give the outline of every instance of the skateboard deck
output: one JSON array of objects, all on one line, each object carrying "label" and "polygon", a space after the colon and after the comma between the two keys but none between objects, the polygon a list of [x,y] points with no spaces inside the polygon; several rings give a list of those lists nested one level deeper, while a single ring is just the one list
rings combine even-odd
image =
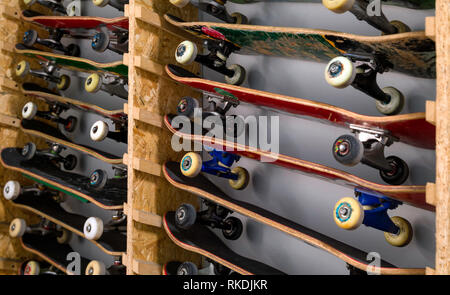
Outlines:
[{"label": "skateboard deck", "polygon": [[79,28],[84,29],[94,29],[100,26],[105,26],[111,29],[118,27],[128,30],[129,22],[127,17],[107,18],[100,17],[84,16],[48,16],[40,14],[31,10],[24,10],[21,14],[21,18],[26,21],[38,24],[43,26],[52,28],[75,29]]},{"label": "skateboard deck", "polygon": [[23,119],[20,126],[21,130],[26,133],[40,137],[50,141],[56,142],[73,149],[83,152],[110,164],[123,164],[123,158],[107,153],[88,146],[73,143],[70,139],[65,136],[60,130],[39,120],[29,120]]},{"label": "skateboard deck", "polygon": [[49,52],[42,51],[35,49],[30,49],[19,43],[20,44],[16,44],[14,49],[17,53],[36,58],[42,61],[53,61],[59,66],[75,71],[100,72],[108,72],[117,74],[123,76],[128,76],[128,66],[124,65],[121,61],[112,62],[108,63],[99,63],[83,58],[57,54]]},{"label": "skateboard deck", "polygon": [[180,67],[173,65],[166,65],[166,73],[173,79],[182,83],[201,90],[230,98],[234,100],[279,110],[302,116],[307,119],[318,119],[322,122],[329,124],[337,125],[348,128],[349,124],[363,125],[367,127],[379,128],[389,131],[391,135],[397,137],[400,141],[417,147],[431,149],[435,149],[435,126],[429,123],[425,119],[425,113],[417,113],[380,117],[362,115],[340,108],[330,105],[313,101],[276,94],[227,84],[204,79],[196,76],[192,73]]},{"label": "skateboard deck", "polygon": [[435,42],[427,37],[423,31],[405,33],[382,36],[362,36],[325,30],[261,26],[200,22],[186,22],[174,16],[165,14],[165,18],[169,23],[203,39],[209,39],[224,40],[239,48],[238,53],[253,55],[259,54],[266,55],[305,59],[320,62],[328,62],[333,58],[347,53],[360,54],[379,55],[394,65],[392,69],[415,77],[436,78],[436,61]]},{"label": "skateboard deck", "polygon": [[[185,139],[202,143],[216,149],[226,151],[259,161],[263,160],[275,165],[295,170],[307,175],[316,177],[330,181],[335,183],[353,188],[360,188],[378,193],[423,209],[434,211],[435,207],[426,203],[425,192],[425,186],[413,185],[384,185],[365,180],[346,172],[319,164],[299,159],[280,154],[276,154],[240,144],[216,138],[209,137],[202,134],[189,134],[183,133],[176,128],[172,127],[171,122],[174,115],[165,115],[164,122],[167,128],[174,134]],[[191,130],[197,129],[192,126]],[[208,132],[204,129],[204,133]]]},{"label": "skateboard deck", "polygon": [[188,230],[179,230],[175,224],[175,212],[167,212],[164,216],[164,220],[163,225],[165,230],[172,241],[179,246],[187,250],[198,253],[215,261],[243,275],[283,275],[284,273],[274,268],[257,261],[241,256],[230,249],[210,230],[202,224],[196,223]]},{"label": "skateboard deck", "polygon": [[1,162],[4,167],[20,172],[24,174],[37,182],[58,190],[75,197],[80,197],[92,203],[101,208],[108,210],[119,210],[123,209],[123,204],[126,200],[127,196],[127,190],[119,187],[112,186],[107,184],[102,190],[96,190],[88,186],[91,178],[62,170],[51,164],[45,165],[43,159],[37,156],[30,160],[24,160],[20,148],[6,148],[1,151]]},{"label": "skateboard deck", "polygon": [[[227,195],[204,176],[201,174],[193,178],[186,177],[181,173],[178,162],[166,162],[163,167],[163,171],[164,175],[169,182],[176,187],[212,201],[233,211],[242,214],[297,238],[313,246],[321,249],[339,258],[345,262],[355,267],[364,271],[368,269],[370,262],[366,260],[367,253],[351,246],[329,237],[282,217],[249,203],[233,199]],[[413,269],[405,268],[399,268],[385,261],[381,261],[380,269],[371,269],[372,272],[378,271],[382,274],[424,274],[425,269],[417,268]]]},{"label": "skateboard deck", "polygon": [[[70,275],[73,275],[72,271],[67,270],[67,266],[71,261],[67,260],[67,255],[72,252],[76,252],[67,244],[59,244],[54,237],[43,236],[30,234],[25,233],[20,239],[22,247],[26,250],[37,255],[63,272]],[[84,274],[87,266],[90,261],[86,258],[80,257],[81,266],[80,271],[81,274]]]},{"label": "skateboard deck", "polygon": [[51,103],[56,102],[63,104],[70,108],[75,108],[84,111],[88,111],[96,113],[100,115],[111,119],[115,121],[127,121],[127,116],[122,109],[116,110],[107,110],[100,107],[96,105],[65,97],[59,96],[58,94],[51,91],[45,88],[33,83],[22,83],[21,90],[24,94],[32,96]]},{"label": "skateboard deck", "polygon": [[[12,202],[14,206],[23,209],[30,211],[51,221],[54,223],[59,225],[84,238],[85,238],[83,231],[84,224],[87,218],[83,216],[65,211],[62,207],[49,196],[41,196],[37,197],[30,193],[24,193]],[[115,256],[121,256],[126,250],[126,236],[117,231],[105,231],[98,240],[89,240],[104,252],[107,254]]]}]

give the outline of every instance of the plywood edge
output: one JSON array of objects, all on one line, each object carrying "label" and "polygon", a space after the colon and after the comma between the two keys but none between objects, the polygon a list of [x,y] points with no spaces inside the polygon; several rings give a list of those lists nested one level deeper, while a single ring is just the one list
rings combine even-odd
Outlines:
[{"label": "plywood edge", "polygon": [[0,86],[3,90],[8,91],[8,90],[19,91],[20,93],[20,89],[19,86],[17,82],[13,80],[3,76],[0,76]]},{"label": "plywood edge", "polygon": [[124,213],[128,216],[132,216],[133,220],[138,222],[144,224],[160,228],[162,227],[162,217],[159,215],[141,210],[136,209],[132,208],[127,204],[125,204],[124,209]]},{"label": "plywood edge", "polygon": [[161,128],[163,127],[163,122],[164,118],[160,115],[140,108],[134,107],[133,110],[134,115],[134,119],[151,125],[154,126]]},{"label": "plywood edge", "polygon": [[146,261],[140,259],[132,258],[128,260],[130,261],[131,259],[131,268],[134,273],[141,275],[161,275],[162,273],[162,267],[161,265],[154,262]]},{"label": "plywood edge", "polygon": [[433,101],[426,101],[426,121],[430,123],[431,124],[436,125],[436,103]]},{"label": "plywood edge", "polygon": [[9,224],[5,222],[0,222],[0,233],[9,233]]},{"label": "plywood edge", "polygon": [[436,35],[436,20],[434,16],[430,16],[425,18],[425,35],[434,41],[435,41]]},{"label": "plywood edge", "polygon": [[162,166],[159,164],[151,162],[151,161],[135,157],[134,156],[131,160],[128,154],[124,154],[123,160],[126,165],[130,168],[149,174],[160,177],[162,174]]},{"label": "plywood edge", "polygon": [[14,44],[7,42],[5,42],[1,41],[0,44],[0,50],[1,50],[12,53],[14,52],[14,48],[15,48]]},{"label": "plywood edge", "polygon": [[0,8],[0,14],[6,17],[16,20],[21,20],[21,14],[19,9],[3,4]]},{"label": "plywood edge", "polygon": [[166,75],[165,74],[164,67],[160,64],[149,59],[149,58],[141,56],[134,56],[134,63],[135,67],[136,67],[154,74],[162,77]]},{"label": "plywood edge", "polygon": [[21,261],[7,258],[0,258],[0,270],[7,271],[15,272],[18,271],[22,263]]},{"label": "plywood edge", "polygon": [[11,116],[3,114],[0,114],[0,124],[1,124],[13,127],[19,128],[21,120],[18,118]]},{"label": "plywood edge", "polygon": [[426,186],[426,202],[431,205],[436,206],[436,187],[435,183],[427,183]]}]

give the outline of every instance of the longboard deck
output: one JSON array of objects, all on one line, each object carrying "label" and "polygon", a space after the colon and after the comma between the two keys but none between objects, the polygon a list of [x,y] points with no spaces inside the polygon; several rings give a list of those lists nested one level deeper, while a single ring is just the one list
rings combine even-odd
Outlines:
[{"label": "longboard deck", "polygon": [[33,57],[45,61],[49,60],[54,62],[58,65],[62,67],[66,68],[70,70],[76,71],[80,70],[90,72],[109,72],[117,74],[123,76],[128,76],[128,66],[124,65],[122,61],[113,62],[107,63],[100,63],[89,60],[84,58],[68,56],[64,55],[47,52],[34,49],[30,49],[26,47],[22,44],[16,44],[14,49],[17,53]]},{"label": "longboard deck", "polygon": [[[201,174],[193,178],[186,177],[181,173],[179,163],[175,162],[166,162],[163,167],[163,173],[167,180],[176,187],[185,191],[195,194],[200,197],[208,199],[233,211],[242,214],[297,238],[313,246],[321,249],[339,258],[349,264],[364,271],[367,271],[370,261],[366,261],[367,253],[344,243],[329,237],[254,205],[231,198],[204,176]],[[381,274],[424,274],[425,269],[419,269],[399,268],[385,261],[381,261],[380,269],[371,269],[372,272],[380,271]]]},{"label": "longboard deck", "polygon": [[[364,188],[362,189],[373,191],[378,193],[426,210],[434,211],[436,207],[427,204],[425,196],[425,186],[411,185],[401,185],[397,186],[391,185],[384,185],[365,180],[349,173],[319,164],[295,158],[280,154],[276,154],[236,143],[216,138],[209,137],[202,134],[189,134],[183,133],[171,125],[172,119],[175,115],[165,115],[164,122],[167,128],[174,134],[185,139],[197,142],[201,142],[216,149],[226,151],[259,161],[263,160],[275,165],[295,170],[308,175],[331,181],[335,183],[353,188]],[[198,129],[192,126],[191,130]]]},{"label": "longboard deck", "polygon": [[[59,244],[54,237],[42,236],[30,234],[26,233],[20,240],[23,248],[28,251],[37,255],[63,272],[67,274],[73,274],[72,272],[67,270],[67,266],[71,261],[67,261],[67,255],[72,252],[76,252],[67,244]],[[84,274],[87,266],[90,261],[86,258],[80,257],[81,266],[80,269],[80,273]]]},{"label": "longboard deck", "polygon": [[107,110],[100,107],[96,105],[74,99],[63,97],[45,88],[33,83],[22,83],[21,90],[24,94],[36,97],[47,102],[56,102],[61,103],[71,108],[75,108],[84,111],[89,111],[111,119],[115,121],[127,121],[127,114],[124,113],[123,109],[111,110]]},{"label": "longboard deck", "polygon": [[45,164],[47,159],[36,156],[30,160],[25,160],[21,154],[21,148],[6,148],[1,151],[1,161],[4,167],[20,172],[45,185],[59,190],[70,195],[80,197],[92,203],[101,208],[108,210],[119,210],[123,209],[123,204],[126,200],[127,196],[127,190],[123,188],[108,185],[101,190],[96,190],[88,186],[91,178],[61,170],[51,163]]},{"label": "longboard deck", "polygon": [[43,122],[38,120],[29,120],[23,119],[21,122],[21,129],[26,133],[41,137],[48,140],[59,143],[70,148],[83,152],[110,164],[123,164],[123,158],[84,145],[74,143],[68,138],[58,129]]},{"label": "longboard deck", "polygon": [[175,224],[175,212],[169,212],[164,215],[163,226],[172,241],[179,246],[187,250],[198,253],[206,257],[210,258],[223,265],[243,275],[283,275],[284,273],[274,268],[257,261],[241,256],[230,249],[210,230],[206,226],[196,223],[188,230],[179,230]]},{"label": "longboard deck", "polygon": [[403,142],[417,147],[431,149],[435,149],[435,126],[429,123],[425,119],[425,113],[416,113],[379,117],[362,115],[340,108],[330,105],[313,101],[276,94],[208,80],[201,78],[182,68],[174,65],[166,65],[166,73],[174,80],[201,90],[230,98],[247,103],[267,107],[302,116],[308,119],[318,119],[325,123],[339,125],[346,128],[351,124],[363,125],[369,127],[380,128],[389,132]]},{"label": "longboard deck", "polygon": [[[30,211],[47,219],[56,224],[58,224],[76,234],[84,238],[85,238],[83,231],[84,224],[87,218],[83,216],[65,211],[64,209],[49,196],[41,196],[37,197],[30,193],[21,194],[16,200],[12,201],[14,206]],[[105,231],[98,240],[89,240],[100,249],[107,254],[115,256],[122,256],[125,251],[126,253],[126,236],[117,231]]]},{"label": "longboard deck", "polygon": [[305,59],[320,62],[328,62],[333,58],[347,53],[360,54],[378,54],[393,64],[393,69],[408,75],[425,78],[436,78],[436,59],[435,42],[427,37],[423,31],[381,36],[362,36],[325,30],[261,26],[198,22],[186,22],[176,17],[165,14],[165,19],[170,23],[200,38],[207,39],[225,40],[235,45],[239,49],[238,54],[279,56],[284,57]]}]

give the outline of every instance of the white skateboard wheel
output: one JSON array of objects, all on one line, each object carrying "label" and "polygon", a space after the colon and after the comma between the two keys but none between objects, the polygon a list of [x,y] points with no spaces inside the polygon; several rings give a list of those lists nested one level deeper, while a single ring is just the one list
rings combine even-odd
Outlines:
[{"label": "white skateboard wheel", "polygon": [[395,115],[401,112],[403,108],[405,99],[403,94],[400,91],[393,87],[386,87],[382,89],[383,91],[384,92],[390,96],[391,100],[387,103],[381,102],[383,101],[376,100],[376,107],[379,112],[385,115]]},{"label": "white skateboard wheel", "polygon": [[30,70],[30,66],[28,62],[23,60],[16,65],[15,72],[16,76],[22,77],[28,74]]},{"label": "white skateboard wheel", "polygon": [[339,56],[331,60],[328,64],[325,70],[325,78],[328,84],[336,88],[344,88],[352,84],[356,76],[356,69],[354,65],[351,60],[343,56]]},{"label": "white skateboard wheel", "polygon": [[244,168],[239,166],[232,169],[231,172],[238,175],[238,179],[236,180],[229,179],[229,184],[233,189],[238,190],[242,190],[246,188],[249,182],[249,175],[248,171]]},{"label": "white skateboard wheel", "polygon": [[94,93],[100,90],[102,83],[102,79],[100,75],[96,73],[94,73],[87,77],[87,78],[85,82],[85,90],[90,93]]},{"label": "white skateboard wheel", "polygon": [[57,242],[60,244],[67,244],[70,240],[71,236],[71,232],[68,230],[64,228],[61,228],[59,231],[61,232],[61,236],[58,236],[57,238]]},{"label": "white skateboard wheel", "polygon": [[3,191],[3,195],[6,200],[15,200],[20,194],[21,188],[20,183],[16,181],[10,180],[5,185]]},{"label": "white skateboard wheel", "polygon": [[351,9],[355,2],[355,0],[322,0],[322,4],[328,9],[336,13],[344,13]]},{"label": "white skateboard wheel", "polygon": [[29,103],[26,103],[22,110],[22,117],[25,119],[29,120],[33,119],[36,115],[38,111],[38,108],[36,104],[32,102],[27,102]]},{"label": "white skateboard wheel", "polygon": [[364,217],[364,210],[362,206],[359,201],[354,198],[350,197],[346,197],[339,200],[336,204],[333,211],[333,217],[336,224],[341,228],[348,230],[353,230],[357,228],[362,224]]},{"label": "white skateboard wheel", "polygon": [[190,152],[186,154],[185,154],[180,163],[180,167],[182,174],[188,177],[194,177],[198,175],[200,173],[202,165],[202,159],[200,155],[194,152]]},{"label": "white skateboard wheel", "polygon": [[184,65],[188,65],[195,61],[198,51],[198,49],[196,44],[190,41],[182,41],[178,46],[175,53],[175,57],[177,62]]},{"label": "white skateboard wheel", "polygon": [[80,2],[76,1],[73,1],[67,5],[66,12],[68,16],[81,16],[81,6]]},{"label": "white skateboard wheel", "polygon": [[108,6],[109,0],[92,0],[93,4],[100,7],[105,7],[107,4]]},{"label": "white skateboard wheel", "polygon": [[103,233],[103,222],[100,218],[96,217],[89,217],[85,222],[83,230],[86,239],[93,240],[98,240],[101,236]]},{"label": "white skateboard wheel", "polygon": [[85,271],[85,275],[105,275],[106,273],[106,268],[104,263],[100,261],[96,260],[92,260],[87,266]]},{"label": "white skateboard wheel", "polygon": [[61,75],[59,79],[61,80],[56,85],[59,90],[66,90],[70,85],[70,77],[66,75]]},{"label": "white skateboard wheel", "polygon": [[109,131],[108,125],[104,122],[102,121],[98,121],[92,125],[90,132],[90,136],[93,141],[101,141],[105,139]]},{"label": "white skateboard wheel", "polygon": [[25,264],[24,275],[39,275],[40,273],[40,267],[39,263],[33,260],[29,260],[31,261],[28,261],[26,265]]},{"label": "white skateboard wheel", "polygon": [[184,7],[188,4],[189,4],[190,0],[170,0],[170,3],[179,8],[183,8]]},{"label": "white skateboard wheel", "polygon": [[412,239],[413,234],[413,230],[411,224],[405,219],[401,217],[397,216],[391,218],[392,222],[398,227],[399,227],[399,231],[397,234],[393,234],[386,232],[384,233],[386,241],[393,246],[399,247],[403,247],[407,245]]},{"label": "white skateboard wheel", "polygon": [[243,83],[246,77],[246,73],[245,69],[241,66],[236,64],[234,64],[230,66],[229,65],[228,69],[234,71],[233,77],[225,76],[225,80],[227,84],[239,86],[240,85]]},{"label": "white skateboard wheel", "polygon": [[14,238],[22,237],[26,231],[27,226],[25,220],[20,218],[14,218],[10,224],[9,231],[10,236]]}]

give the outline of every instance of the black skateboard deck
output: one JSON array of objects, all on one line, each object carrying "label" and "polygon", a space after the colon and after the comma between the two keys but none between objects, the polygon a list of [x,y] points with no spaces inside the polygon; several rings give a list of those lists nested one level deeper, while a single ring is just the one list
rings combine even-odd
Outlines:
[{"label": "black skateboard deck", "polygon": [[[85,237],[83,231],[84,224],[87,218],[80,215],[67,212],[56,202],[49,196],[36,196],[32,193],[24,193],[13,201],[14,206],[27,210],[44,217],[49,220],[59,225],[84,238]],[[90,240],[104,252],[110,255],[117,256],[121,256],[126,250],[126,236],[117,231],[105,231],[98,240]]]},{"label": "black skateboard deck", "polygon": [[[344,243],[329,237],[254,205],[234,199],[228,196],[204,176],[201,174],[192,179],[181,174],[179,162],[166,162],[163,167],[163,173],[167,180],[176,187],[212,201],[229,209],[254,219],[262,223],[275,228],[281,231],[298,238],[303,241],[313,246],[321,249],[341,259],[345,262],[366,272],[370,262],[366,260],[367,253]],[[379,270],[381,274],[425,274],[425,269],[419,268],[415,269],[409,268],[399,268],[387,262],[382,260],[379,269],[370,270],[374,272]]]},{"label": "black skateboard deck", "polygon": [[107,184],[102,190],[95,190],[89,186],[90,177],[88,177],[64,171],[48,162],[46,158],[43,158],[37,155],[31,160],[25,160],[21,153],[21,148],[6,148],[1,151],[1,163],[7,168],[18,171],[28,176],[34,180],[43,184],[49,187],[54,188],[73,196],[82,198],[93,203],[99,207],[108,210],[119,210],[123,209],[123,204],[126,200],[127,196],[127,192],[126,188],[112,186]]},{"label": "black skateboard deck", "polygon": [[[43,236],[31,234],[25,234],[20,240],[22,245],[24,249],[39,256],[49,263],[53,265],[65,273],[70,274],[74,274],[66,269],[67,265],[72,261],[67,261],[67,255],[72,252],[76,252],[67,244],[59,244],[54,237],[48,236]],[[90,261],[84,257],[80,257],[81,263],[80,273],[84,274],[87,266]]]},{"label": "black skateboard deck", "polygon": [[179,229],[175,224],[175,212],[167,212],[164,217],[164,228],[171,239],[179,246],[187,250],[195,252],[212,259],[217,262],[235,271],[245,275],[283,275],[284,273],[274,268],[257,261],[241,256],[230,249],[210,230],[202,224],[196,223],[188,230]]}]

